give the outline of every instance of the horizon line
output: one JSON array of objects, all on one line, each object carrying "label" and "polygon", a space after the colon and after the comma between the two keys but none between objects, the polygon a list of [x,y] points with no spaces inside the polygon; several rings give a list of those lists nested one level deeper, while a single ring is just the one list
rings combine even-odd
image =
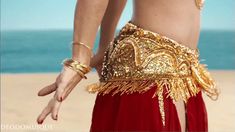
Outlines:
[{"label": "horizon line", "polygon": [[[10,31],[47,31],[64,30],[71,31],[74,29],[72,28],[24,28],[20,29],[21,28],[17,29],[2,29],[0,30],[1,32]],[[199,30],[204,31],[209,31],[207,30],[215,31],[235,31],[235,28],[227,29],[229,28],[223,28],[225,29],[221,28],[202,28]],[[117,28],[116,30],[121,30],[121,28]],[[100,30],[99,28],[98,30]]]}]

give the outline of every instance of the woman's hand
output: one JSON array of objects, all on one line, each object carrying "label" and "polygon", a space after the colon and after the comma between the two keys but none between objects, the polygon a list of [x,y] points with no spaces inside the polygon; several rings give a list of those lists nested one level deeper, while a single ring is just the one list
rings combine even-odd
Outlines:
[{"label": "woman's hand", "polygon": [[42,124],[46,117],[47,117],[50,113],[53,120],[57,120],[58,118],[58,113],[61,103],[70,93],[79,82],[82,78],[82,77],[77,74],[78,73],[69,68],[65,66],[64,66],[61,73],[59,74],[54,83],[51,84],[43,88],[38,92],[38,96],[44,96],[49,94],[55,91],[55,93],[53,97],[49,102],[47,106],[46,106],[38,117],[37,120],[38,124]]},{"label": "woman's hand", "polygon": [[104,55],[102,54],[98,54],[94,55],[91,59],[90,66],[93,68],[95,68],[99,76],[100,77],[101,77],[102,65]]},{"label": "woman's hand", "polygon": [[[82,78],[79,74],[71,69],[65,66],[64,66],[61,72],[57,77],[54,83],[51,84],[43,88],[38,92],[38,96],[45,96],[54,92],[55,92],[53,98],[48,102],[47,106],[46,106],[38,117],[37,120],[38,124],[42,124],[43,122],[50,113],[53,120],[57,120],[58,118],[58,114],[60,106],[63,100],[67,98],[67,97],[70,93],[80,81]],[[90,65],[91,67],[96,69],[99,76],[100,78],[101,74],[102,64],[103,59],[103,55],[99,54],[97,54],[91,58]]]}]

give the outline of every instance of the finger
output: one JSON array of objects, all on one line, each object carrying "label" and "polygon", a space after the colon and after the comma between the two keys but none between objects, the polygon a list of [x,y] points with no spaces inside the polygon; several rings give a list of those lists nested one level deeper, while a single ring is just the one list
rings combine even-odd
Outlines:
[{"label": "finger", "polygon": [[102,65],[98,65],[96,68],[99,78],[101,77]]},{"label": "finger", "polygon": [[38,92],[38,96],[44,96],[49,94],[56,90],[57,87],[55,82],[45,87]]},{"label": "finger", "polygon": [[55,94],[55,99],[60,102],[64,101],[63,100],[62,95],[64,91],[64,87],[65,88],[67,84],[64,82],[59,84],[58,83],[58,87]]},{"label": "finger", "polygon": [[52,119],[57,120],[58,120],[58,114],[61,104],[61,102],[58,102],[55,98],[56,101],[53,108],[52,107],[52,111],[51,115]]},{"label": "finger", "polygon": [[94,59],[95,61],[95,57],[94,55],[91,59],[90,63],[90,67],[94,67],[95,66]]},{"label": "finger", "polygon": [[65,92],[64,92],[62,96],[62,97],[64,101],[71,92],[74,88],[74,86],[72,89],[72,87],[69,89]]},{"label": "finger", "polygon": [[62,99],[64,100],[75,87],[81,79],[82,78],[78,75],[75,75],[70,81],[66,87],[65,86],[64,90],[62,94]]},{"label": "finger", "polygon": [[47,116],[47,114],[48,116],[51,111],[51,108],[48,106],[46,106],[43,110],[41,114],[38,116],[37,120],[38,124],[42,124],[45,119]]}]

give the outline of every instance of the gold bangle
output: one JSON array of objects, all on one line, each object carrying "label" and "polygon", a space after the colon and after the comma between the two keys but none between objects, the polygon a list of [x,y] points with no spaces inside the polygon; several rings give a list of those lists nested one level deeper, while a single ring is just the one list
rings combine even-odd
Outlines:
[{"label": "gold bangle", "polygon": [[91,69],[91,67],[81,63],[72,59],[68,59],[68,58],[64,60],[63,59],[63,64],[66,65],[68,65],[72,67],[77,70],[78,69],[79,69],[85,72],[86,73],[88,73]]},{"label": "gold bangle", "polygon": [[92,68],[91,67],[84,64],[82,64],[79,62],[72,59],[69,59],[67,58],[63,60],[62,63],[63,65],[77,72],[77,74],[81,76],[81,77],[86,79],[88,78],[84,75],[91,71]]},{"label": "gold bangle", "polygon": [[85,73],[88,73],[88,70],[84,71],[81,69],[76,69],[75,67],[65,64],[64,63],[65,66],[77,72],[77,74],[83,78],[87,79],[87,76],[86,78]]},{"label": "gold bangle", "polygon": [[81,42],[76,42],[72,41],[72,43],[71,41],[72,45],[81,45],[87,48],[90,52],[92,57],[93,57],[94,54],[92,48],[85,44]]},{"label": "gold bangle", "polygon": [[77,72],[78,70],[83,72],[84,74],[88,73],[91,69],[91,68],[84,65],[85,64],[81,64],[74,62],[70,62],[66,61],[63,63],[64,65],[74,68]]},{"label": "gold bangle", "polygon": [[83,78],[87,79],[87,78],[84,73],[84,72],[78,69],[76,69],[69,65],[66,64],[64,65],[71,69],[77,72],[78,75]]}]

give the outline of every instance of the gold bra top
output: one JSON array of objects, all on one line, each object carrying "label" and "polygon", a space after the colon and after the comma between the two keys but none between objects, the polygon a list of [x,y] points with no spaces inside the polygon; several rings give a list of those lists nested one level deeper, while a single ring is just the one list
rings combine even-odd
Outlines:
[{"label": "gold bra top", "polygon": [[198,8],[198,9],[202,9],[202,8],[204,4],[204,1],[206,0],[195,0],[195,3]]}]

